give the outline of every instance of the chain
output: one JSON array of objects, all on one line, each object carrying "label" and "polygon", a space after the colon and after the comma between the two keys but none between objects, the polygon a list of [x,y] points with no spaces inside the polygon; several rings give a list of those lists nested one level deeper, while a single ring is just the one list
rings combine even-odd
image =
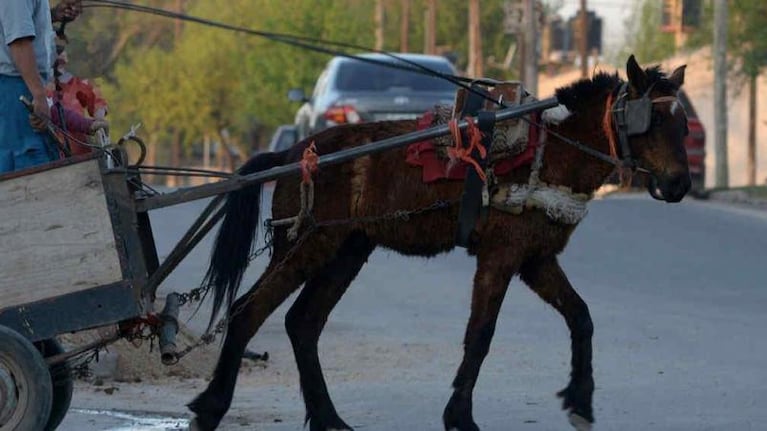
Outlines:
[{"label": "chain", "polygon": [[[227,313],[228,315],[219,320],[213,329],[205,332],[197,342],[188,346],[176,354],[179,360],[195,349],[205,345],[211,344],[219,334],[223,333],[230,319],[242,312],[248,304],[253,301],[255,295],[251,294],[235,309]],[[300,247],[314,230],[316,225],[311,225],[299,238],[285,256],[273,269],[267,276],[259,281],[264,284],[269,282],[273,276],[279,272],[295,254]]]},{"label": "chain", "polygon": [[179,296],[179,306],[183,306],[188,303],[199,302],[203,299],[209,290],[209,286],[204,285],[200,285],[199,287],[193,289],[188,292],[178,294]]},{"label": "chain", "polygon": [[383,221],[409,221],[411,217],[425,213],[445,209],[458,202],[457,200],[438,200],[427,206],[412,210],[396,210],[392,212],[381,215],[355,218],[339,219],[335,219],[323,221],[316,224],[319,227],[334,226],[357,223],[368,224]]},{"label": "chain", "polygon": [[89,365],[94,361],[99,362],[100,352],[104,346],[83,352],[64,361],[51,366],[49,370],[54,385],[63,384],[66,380],[73,379],[85,379],[91,377],[93,374]]},{"label": "chain", "polygon": [[95,349],[84,359],[83,359],[78,363],[74,365],[70,364],[71,376],[77,379],[82,379],[91,377],[93,373],[90,368],[90,364],[95,361],[98,362],[100,354],[100,349]]}]

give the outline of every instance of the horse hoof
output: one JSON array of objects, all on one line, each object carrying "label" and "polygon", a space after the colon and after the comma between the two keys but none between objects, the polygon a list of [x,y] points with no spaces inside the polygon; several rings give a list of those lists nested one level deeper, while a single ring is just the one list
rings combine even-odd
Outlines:
[{"label": "horse hoof", "polygon": [[569,413],[568,417],[570,424],[578,431],[592,431],[592,423],[586,419],[579,415],[574,413]]},{"label": "horse hoof", "polygon": [[189,423],[188,430],[189,431],[212,431],[216,428],[207,428],[200,424],[200,423],[197,418],[195,418]]}]

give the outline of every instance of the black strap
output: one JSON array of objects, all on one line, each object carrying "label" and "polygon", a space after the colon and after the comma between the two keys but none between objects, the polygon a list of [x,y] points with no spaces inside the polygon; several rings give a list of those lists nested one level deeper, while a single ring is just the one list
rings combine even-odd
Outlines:
[{"label": "black strap", "polygon": [[[493,140],[494,130],[496,122],[496,115],[494,111],[480,111],[478,114],[478,127],[482,133],[482,139],[481,143],[485,150],[486,156],[484,159],[479,158],[477,153],[476,159],[485,173],[488,173],[488,168],[490,156],[490,152]],[[487,217],[489,207],[480,202],[480,217],[485,221]],[[482,184],[481,194],[483,193],[485,188],[485,184]],[[490,181],[490,178],[486,178],[486,181]]]},{"label": "black strap", "polygon": [[[464,189],[461,200],[456,237],[456,245],[468,248],[470,236],[476,225],[478,218],[487,216],[487,209],[482,204],[482,195],[484,183],[478,173],[473,167],[469,167],[464,184]],[[479,150],[475,149],[472,153],[472,158],[478,162],[482,170],[486,171],[495,123],[495,113],[491,111],[474,111],[463,109],[464,115],[477,116],[478,127],[483,134],[481,144],[485,149],[486,157],[482,160]],[[468,97],[464,106],[472,106],[472,96]]]}]

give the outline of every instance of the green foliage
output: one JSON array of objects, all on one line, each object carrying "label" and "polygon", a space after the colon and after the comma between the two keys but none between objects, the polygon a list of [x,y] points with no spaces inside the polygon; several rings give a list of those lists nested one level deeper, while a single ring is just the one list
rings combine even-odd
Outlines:
[{"label": "green foliage", "polygon": [[[767,4],[762,0],[739,0],[735,2],[728,2],[728,20],[727,53],[731,69],[738,75],[745,80],[758,76],[767,64]],[[690,36],[687,44],[691,47],[696,47],[713,44],[713,5],[707,5],[703,13],[702,26]]]},{"label": "green foliage", "polygon": [[660,32],[662,7],[662,2],[655,0],[644,0],[637,3],[633,11],[625,22],[627,38],[625,45],[618,53],[616,59],[622,63],[632,53],[643,63],[657,62],[674,54],[675,48],[673,34]]},{"label": "green foliage", "polygon": [[[69,49],[71,71],[81,76],[97,79],[111,108],[112,129],[120,133],[133,123],[142,122],[143,134],[151,137],[150,144],[169,143],[174,135],[180,136],[185,148],[200,141],[204,135],[214,135],[226,127],[234,137],[243,137],[255,131],[260,132],[262,143],[268,132],[279,124],[291,123],[298,106],[286,99],[289,88],[302,88],[309,93],[320,71],[332,56],[270,40],[186,22],[177,28],[175,20],[133,12],[101,8],[88,8],[83,16],[66,29],[72,42]],[[211,0],[184,0],[184,10],[187,14],[246,28],[297,35],[373,47],[374,39],[372,0],[229,0],[223,3]],[[459,67],[466,65],[468,4],[463,0],[440,0],[437,18],[437,44],[446,51],[456,54]],[[502,32],[503,0],[486,0],[481,3],[484,56],[504,57],[511,39]],[[399,51],[401,18],[399,0],[386,0],[385,50]],[[409,51],[420,52],[423,46],[424,0],[411,0]],[[134,3],[170,9],[177,3],[164,0],[141,0]],[[491,71],[487,74],[500,79],[504,71]]]},{"label": "green foliage", "polygon": [[739,59],[740,63],[737,69],[743,75],[750,78],[756,77],[767,63],[767,4],[762,0],[741,0],[730,3],[730,29],[728,37],[729,52]]}]

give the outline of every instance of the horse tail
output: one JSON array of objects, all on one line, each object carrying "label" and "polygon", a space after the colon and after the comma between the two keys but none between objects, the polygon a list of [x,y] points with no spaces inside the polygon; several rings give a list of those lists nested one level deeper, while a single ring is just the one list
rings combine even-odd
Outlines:
[{"label": "horse tail", "polygon": [[[226,199],[223,221],[215,239],[209,266],[202,284],[208,287],[208,292],[213,294],[213,305],[209,328],[211,328],[223,304],[226,303],[226,312],[228,316],[249,261],[257,236],[262,185],[258,183],[229,193]],[[239,169],[238,174],[245,175],[268,169],[283,164],[287,152],[279,153],[263,153],[252,158]]]}]

